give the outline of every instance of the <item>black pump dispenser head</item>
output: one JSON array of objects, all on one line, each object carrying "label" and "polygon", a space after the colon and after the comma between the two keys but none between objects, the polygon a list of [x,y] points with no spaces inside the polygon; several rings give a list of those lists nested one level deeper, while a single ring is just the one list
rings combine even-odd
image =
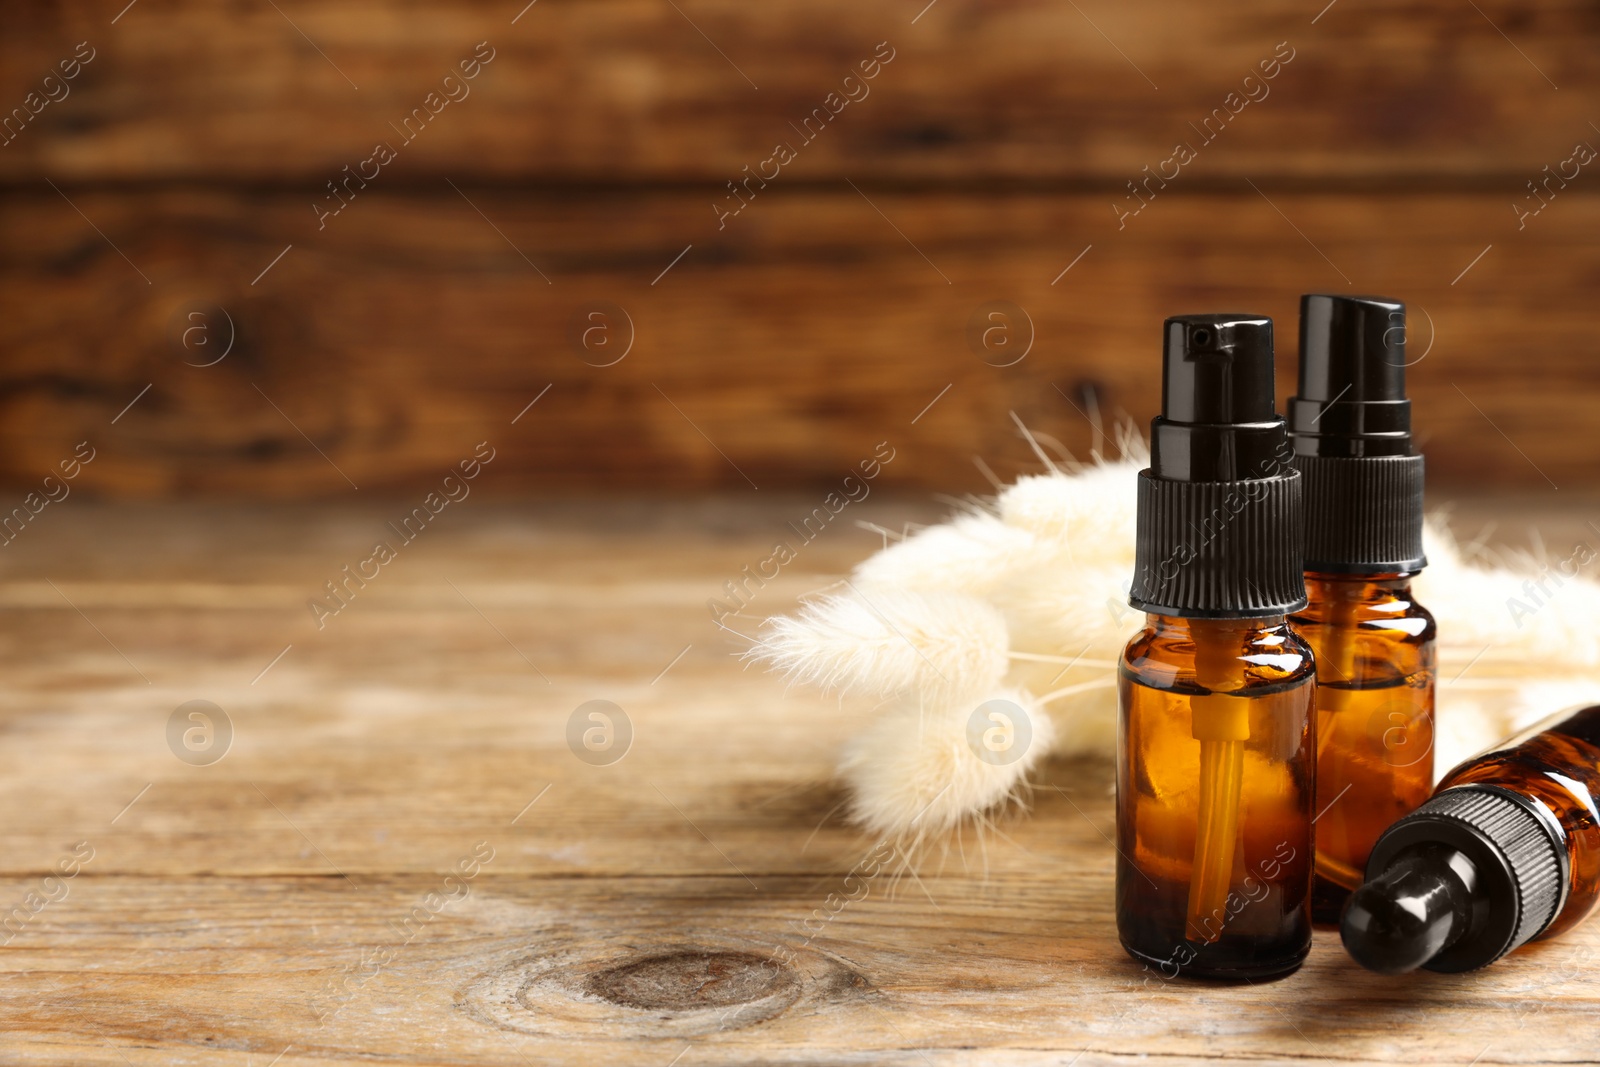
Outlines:
[{"label": "black pump dispenser head", "polygon": [[1410,453],[1410,403],[1405,394],[1406,316],[1404,304],[1387,298],[1308,294],[1301,300],[1299,388],[1289,407],[1290,429],[1296,436],[1297,448],[1310,454],[1339,456],[1406,455]]},{"label": "black pump dispenser head", "polygon": [[1467,785],[1446,789],[1388,829],[1374,847],[1367,868],[1367,881],[1352,894],[1341,923],[1342,940],[1352,957],[1366,968],[1393,975],[1421,967],[1440,972],[1458,972],[1483,967],[1541,933],[1560,911],[1569,881],[1564,833],[1553,815],[1531,798],[1489,786]]},{"label": "black pump dispenser head", "polygon": [[1268,317],[1210,314],[1169,317],[1164,326],[1161,415],[1152,421],[1150,468],[1140,474],[1135,573],[1129,603],[1148,612],[1198,618],[1247,618],[1285,614],[1306,604],[1298,541],[1300,477],[1290,464],[1284,420],[1274,410],[1272,323]]},{"label": "black pump dispenser head", "polygon": [[1185,481],[1232,481],[1262,477],[1270,468],[1275,449],[1284,443],[1284,422],[1275,410],[1272,328],[1271,319],[1234,315],[1187,315],[1166,320],[1162,384],[1162,415],[1152,422],[1151,468],[1156,477]]},{"label": "black pump dispenser head", "polygon": [[1405,396],[1406,316],[1404,304],[1387,298],[1308,294],[1301,300],[1299,390],[1289,403],[1289,424],[1297,466],[1305,476],[1305,557],[1308,570],[1356,574],[1411,573],[1426,564],[1421,545],[1423,460],[1412,452],[1410,402]]},{"label": "black pump dispenser head", "polygon": [[1163,419],[1181,423],[1229,424],[1277,421],[1278,417],[1274,410],[1272,332],[1271,319],[1238,316],[1194,315],[1167,319],[1163,358]]}]

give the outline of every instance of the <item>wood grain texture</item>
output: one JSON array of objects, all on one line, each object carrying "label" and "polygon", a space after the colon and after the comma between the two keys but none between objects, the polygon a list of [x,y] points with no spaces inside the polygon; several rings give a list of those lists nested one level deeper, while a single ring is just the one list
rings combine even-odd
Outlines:
[{"label": "wood grain texture", "polygon": [[[1574,1063],[1592,1060],[1593,962],[1600,926],[1526,950],[1479,974],[1385,979],[1359,971],[1323,932],[1304,970],[1281,982],[1230,987],[1149,978],[1119,952],[1112,927],[1111,766],[1092,762],[1046,764],[1032,815],[917,881],[883,875],[842,909],[827,903],[874,844],[838,822],[830,768],[858,713],[739,667],[737,641],[712,627],[702,601],[766,543],[798,498],[511,507],[474,497],[450,511],[320,632],[302,601],[381,529],[390,507],[111,507],[71,498],[7,550],[0,643],[9,682],[0,710],[1,899],[9,913],[82,841],[93,850],[62,896],[10,930],[0,953],[0,1058],[24,1064],[485,1064],[982,1064],[1294,1062]],[[809,546],[751,611],[781,611],[877,546],[875,534],[840,526]],[[597,696],[623,705],[636,728],[631,751],[609,767],[581,764],[564,740],[571,710]],[[179,762],[163,737],[170,711],[191,698],[216,701],[236,729],[230,752],[207,767]],[[893,526],[929,510],[872,498],[860,515]],[[494,854],[462,883],[459,864],[482,844]],[[1545,528],[1551,537],[1591,511],[1576,507]],[[458,897],[430,911],[430,894]]]},{"label": "wood grain texture", "polygon": [[143,0],[114,24],[103,2],[12,3],[0,49],[0,99],[11,108],[84,39],[99,52],[65,99],[49,106],[0,156],[0,176],[80,181],[173,179],[303,183],[308,193],[369,152],[481,40],[497,53],[461,104],[448,106],[398,165],[408,180],[472,174],[506,180],[724,182],[759,161],[885,40],[896,57],[797,163],[805,179],[1090,180],[1120,185],[1166,156],[1285,41],[1294,59],[1268,86],[1270,95],[1243,110],[1198,169],[1214,178],[1505,183],[1508,193],[1592,133],[1585,102],[1600,85],[1591,57],[1600,32],[1600,14],[1575,0],[1530,5],[1344,0],[1318,18],[1319,5],[1257,0],[1220,10],[1180,2],[1065,5],[1038,0],[879,3],[700,0],[674,7],[645,0],[560,0],[398,4],[367,0],[216,5],[196,0]]},{"label": "wood grain texture", "polygon": [[[1599,269],[1592,238],[1600,211],[1592,176],[1544,178],[1600,131],[1590,123],[1600,19],[1591,4],[1345,0],[1331,6],[1256,0],[1221,11],[1164,0],[1132,5],[1035,0],[850,3],[606,0],[212,3],[21,0],[0,17],[0,482],[20,502],[83,441],[98,451],[76,487],[126,497],[324,497],[360,491],[425,491],[486,439],[501,458],[479,489],[493,493],[817,486],[838,480],[885,440],[897,451],[884,483],[959,491],[987,489],[973,457],[1006,476],[1035,464],[1018,419],[1080,455],[1101,444],[1089,416],[1145,422],[1155,412],[1155,325],[1168,314],[1230,305],[1279,320],[1281,395],[1293,375],[1295,296],[1313,290],[1384,292],[1410,301],[1428,354],[1411,372],[1434,484],[1486,482],[1505,488],[1600,485],[1600,470],[1573,440],[1600,395],[1587,312]],[[869,89],[811,138],[799,126],[868,59],[881,63]],[[973,350],[995,300],[1021,308],[1010,349]],[[463,99],[439,106],[445,75],[476,53],[487,58]],[[1534,206],[1532,179],[1552,202],[1519,225],[1513,205]],[[799,147],[774,178],[768,164],[779,140]],[[417,107],[437,109],[413,139],[403,125]],[[1176,140],[1199,153],[1170,178]],[[66,83],[60,65],[93,54]],[[367,165],[382,140],[396,158]]]},{"label": "wood grain texture", "polygon": [[[1572,434],[1588,422],[1598,389],[1588,305],[1571,297],[1600,285],[1600,198],[1570,191],[1520,231],[1501,198],[1476,194],[1322,195],[1266,189],[1224,196],[1171,188],[1119,228],[1105,197],[1022,193],[984,197],[847,187],[830,192],[773,187],[719,232],[705,198],[687,193],[533,196],[473,187],[432,196],[365,192],[321,230],[300,198],[193,188],[163,192],[76,191],[71,205],[53,191],[12,197],[0,207],[0,473],[19,496],[86,439],[99,451],[77,484],[103,493],[321,495],[432,486],[485,439],[500,455],[479,485],[488,492],[676,487],[741,489],[835,482],[887,440],[896,453],[882,484],[985,490],[974,455],[1005,476],[1037,466],[1011,415],[1083,456],[1096,444],[1089,409],[1145,427],[1157,408],[1158,322],[1175,311],[1234,306],[1279,321],[1279,395],[1293,390],[1297,293],[1314,290],[1396,292],[1412,302],[1415,418],[1436,484],[1486,481],[1508,487],[1596,485],[1600,471]],[[223,361],[177,343],[192,300],[227,308],[237,342]],[[971,323],[994,300],[1015,304],[1011,348],[975,344]],[[611,348],[580,344],[584,315],[609,314]]]}]

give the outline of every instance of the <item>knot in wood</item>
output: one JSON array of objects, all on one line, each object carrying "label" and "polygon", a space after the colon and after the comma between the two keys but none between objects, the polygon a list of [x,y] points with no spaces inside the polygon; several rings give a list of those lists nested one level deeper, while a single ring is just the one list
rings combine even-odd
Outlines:
[{"label": "knot in wood", "polygon": [[732,1006],[762,1000],[791,990],[798,980],[789,968],[773,959],[746,952],[712,951],[675,951],[626,962],[592,974],[586,982],[588,993],[622,1006],[641,1009],[681,1011]]}]

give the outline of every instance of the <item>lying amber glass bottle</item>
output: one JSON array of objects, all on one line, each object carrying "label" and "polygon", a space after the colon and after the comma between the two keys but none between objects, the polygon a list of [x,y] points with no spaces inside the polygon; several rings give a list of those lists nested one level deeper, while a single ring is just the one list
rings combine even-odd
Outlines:
[{"label": "lying amber glass bottle", "polygon": [[1420,967],[1449,973],[1487,965],[1532,939],[1558,935],[1591,915],[1600,897],[1600,706],[1586,706],[1559,713],[1447,773],[1433,799],[1389,828],[1374,846],[1366,882],[1353,895],[1342,922],[1343,943],[1359,963],[1374,970],[1396,973]]},{"label": "lying amber glass bottle", "polygon": [[1310,650],[1280,615],[1253,619],[1189,619],[1149,613],[1146,626],[1126,647],[1120,665],[1117,921],[1122,944],[1131,955],[1164,971],[1201,977],[1256,978],[1288,973],[1300,965],[1311,945],[1308,896],[1312,872],[1313,710],[1315,671]]},{"label": "lying amber glass bottle", "polygon": [[1360,886],[1373,843],[1388,826],[1420,805],[1433,791],[1435,623],[1431,615],[1411,597],[1409,575],[1355,576],[1307,572],[1308,605],[1290,618],[1294,628],[1314,649],[1318,672],[1316,728],[1317,740],[1316,863],[1312,898],[1313,920],[1336,924],[1351,891]]}]

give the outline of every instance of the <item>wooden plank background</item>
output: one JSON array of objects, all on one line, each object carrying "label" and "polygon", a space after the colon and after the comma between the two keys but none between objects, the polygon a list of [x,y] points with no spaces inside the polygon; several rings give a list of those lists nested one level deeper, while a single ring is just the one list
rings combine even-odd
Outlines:
[{"label": "wooden plank background", "polygon": [[[1292,391],[1296,297],[1305,290],[1386,292],[1412,302],[1417,422],[1437,481],[1521,488],[1600,484],[1588,414],[1600,396],[1591,338],[1600,182],[1584,167],[1521,226],[1512,206],[1582,141],[1600,145],[1593,113],[1600,11],[1581,3],[1244,3],[1221,11],[1173,2],[770,3],[595,1],[230,4],[24,0],[8,7],[0,37],[0,107],[19,106],[84,41],[94,56],[0,153],[0,483],[29,488],[85,439],[99,450],[78,486],[121,496],[227,495],[318,496],[428,486],[485,438],[505,444],[488,491],[784,487],[833,480],[886,439],[900,449],[885,484],[984,489],[974,455],[1005,477],[1032,463],[1011,414],[1081,455],[1096,443],[1087,414],[1149,420],[1161,317],[1217,306],[1272,314],[1280,324],[1280,395]],[[728,188],[875,53],[894,58],[796,159],[719,229]],[[1023,309],[1035,340],[1020,363],[971,345],[972,317],[995,300]],[[394,128],[473,50],[494,57],[410,144]],[[320,229],[314,203],[383,139],[398,156]],[[1201,147],[1136,217],[1126,184],[1169,157],[1180,138]],[[212,308],[205,337],[235,340],[222,362],[180,342],[195,307]],[[1211,144],[1190,126],[1263,86]],[[577,338],[600,311],[614,347],[587,352]],[[1243,80],[1276,55],[1291,57],[1268,82]]]}]

